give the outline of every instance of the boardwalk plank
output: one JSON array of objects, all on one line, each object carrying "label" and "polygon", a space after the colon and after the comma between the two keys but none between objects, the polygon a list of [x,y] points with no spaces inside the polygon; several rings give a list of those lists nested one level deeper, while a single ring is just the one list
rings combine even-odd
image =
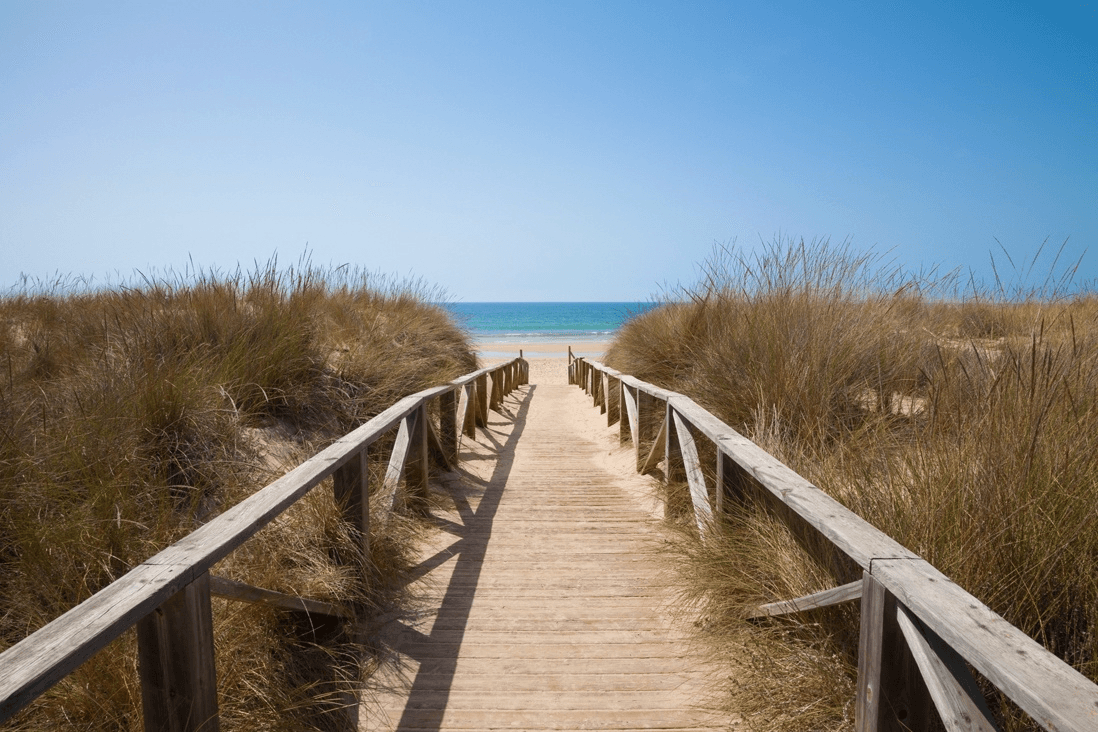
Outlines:
[{"label": "boardwalk plank", "polygon": [[[380,635],[404,665],[390,688],[367,699],[360,716],[367,730],[668,730],[724,729],[698,709],[701,661],[686,654],[685,631],[670,620],[668,590],[658,560],[658,528],[652,507],[641,504],[650,479],[626,471],[611,472],[599,460],[610,449],[602,431],[616,441],[616,429],[606,428],[597,410],[590,410],[583,392],[563,386],[523,387],[501,407],[516,418],[515,426],[493,419],[491,441],[503,445],[498,462],[474,459],[463,464],[461,486],[470,511],[441,516],[446,532],[423,549],[430,571],[419,580],[424,598],[433,598],[417,618],[392,623]],[[577,430],[572,407],[577,400],[583,403],[581,413],[602,429]],[[464,443],[463,450],[480,458],[490,442]]]}]

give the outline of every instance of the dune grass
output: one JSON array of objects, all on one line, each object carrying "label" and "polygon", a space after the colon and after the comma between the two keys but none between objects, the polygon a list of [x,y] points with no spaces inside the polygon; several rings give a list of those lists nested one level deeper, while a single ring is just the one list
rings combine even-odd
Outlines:
[{"label": "dune grass", "polygon": [[[310,267],[281,269],[273,262],[254,270],[148,278],[110,289],[27,287],[0,300],[0,649],[11,645],[400,398],[476,368],[467,336],[437,304],[443,294],[418,282],[405,283],[364,273]],[[324,647],[298,640],[279,612],[214,599],[215,629],[223,728],[286,730],[336,727],[349,690],[374,661],[352,640]],[[395,517],[371,541],[371,557],[361,557],[328,490],[320,487],[215,568],[217,574],[275,590],[371,609],[399,601],[399,578],[417,524],[413,518]],[[141,729],[134,632],[129,631],[12,721],[14,729]],[[335,667],[325,658],[335,646],[347,649]]]},{"label": "dune grass", "polygon": [[[616,369],[687,394],[882,530],[921,555],[1009,620],[1091,678],[1098,680],[1098,301],[1093,296],[959,288],[953,280],[906,274],[873,256],[823,242],[775,242],[754,255],[728,248],[717,249],[698,284],[673,294],[664,305],[627,322],[611,346],[606,361]],[[851,580],[824,545],[808,547],[764,508],[737,505],[705,546],[684,528],[675,544],[687,600],[704,611],[705,642],[727,671],[719,691],[730,713],[742,714],[750,729],[851,729],[858,635],[856,606],[776,622],[748,624],[744,614],[756,604],[799,596]],[[989,696],[1006,729],[1029,729],[1031,722],[989,690]]]}]

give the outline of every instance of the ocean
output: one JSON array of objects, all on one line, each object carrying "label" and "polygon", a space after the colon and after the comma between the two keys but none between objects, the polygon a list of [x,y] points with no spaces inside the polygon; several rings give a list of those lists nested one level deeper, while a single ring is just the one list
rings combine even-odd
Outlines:
[{"label": "ocean", "polygon": [[578,343],[609,340],[625,320],[652,307],[652,302],[549,302],[533,303],[523,302],[505,303],[499,302],[481,303],[459,302],[445,305],[468,330],[477,341],[489,343]]}]

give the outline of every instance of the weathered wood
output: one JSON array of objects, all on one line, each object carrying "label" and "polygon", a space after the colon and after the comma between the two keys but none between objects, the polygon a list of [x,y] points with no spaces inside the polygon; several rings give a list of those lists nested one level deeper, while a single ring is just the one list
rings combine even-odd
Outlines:
[{"label": "weathered wood", "polygon": [[352,613],[334,604],[319,600],[291,595],[253,586],[245,583],[216,576],[210,576],[210,591],[212,595],[235,601],[253,604],[259,604],[283,610],[343,618],[353,618]]},{"label": "weathered wood", "polygon": [[868,572],[864,574],[864,584],[861,602],[861,614],[858,653],[858,672],[855,708],[855,732],[877,732],[880,726],[882,704],[881,695],[881,680],[884,646],[885,620],[887,591],[878,583],[874,582]]},{"label": "weathered wood", "polygon": [[873,559],[885,557],[917,559],[917,555],[855,514],[746,438],[737,434],[718,441],[718,448],[728,456],[767,491],[820,533],[861,567],[868,569]]},{"label": "weathered wood", "polygon": [[666,443],[667,423],[666,418],[662,423],[645,461],[638,472],[645,474],[656,468],[659,462],[665,456]]},{"label": "weathered wood", "polygon": [[685,467],[683,462],[677,433],[673,419],[674,411],[669,401],[664,404],[665,413],[663,426],[661,432],[664,443],[664,481],[666,485],[680,482],[686,479]]},{"label": "weathered wood", "polygon": [[857,693],[855,711],[855,728],[858,732],[910,730],[916,732],[929,729],[931,704],[926,686],[896,621],[896,598],[867,571],[863,576]]},{"label": "weathered wood", "polygon": [[429,479],[428,452],[428,416],[425,403],[414,414],[414,419],[410,425],[411,431],[409,448],[405,468],[405,480],[408,494],[418,499],[425,499],[427,495]]},{"label": "weathered wood", "polygon": [[704,538],[712,525],[713,516],[709,501],[709,496],[695,442],[688,426],[676,410],[669,408],[669,413],[672,419],[675,437],[674,441],[678,447],[678,452],[687,480],[699,535]]},{"label": "weathered wood", "polygon": [[217,691],[209,574],[205,572],[137,623],[138,665],[141,682],[144,728],[150,732],[181,732],[188,731],[215,732],[219,729],[217,699]]},{"label": "weathered wood", "polygon": [[457,465],[458,457],[458,430],[457,426],[459,422],[458,405],[458,391],[464,392],[464,388],[459,388],[443,393],[439,398],[440,421],[439,434],[440,445],[448,468]]},{"label": "weathered wood", "polygon": [[382,521],[387,521],[389,512],[393,511],[400,482],[404,477],[407,459],[412,442],[412,434],[415,418],[414,413],[403,419],[400,423],[387,467],[382,487],[382,504],[386,510],[386,515],[382,516]]},{"label": "weathered wood", "polygon": [[863,595],[864,580],[859,580],[842,586],[810,594],[796,599],[779,601],[758,606],[753,612],[748,615],[748,619],[783,616],[831,606],[859,599]]},{"label": "weathered wood", "polygon": [[631,440],[637,465],[639,468],[639,448],[637,403],[632,389],[619,379],[619,384],[621,388],[621,400],[625,405],[626,411],[625,418],[620,420],[619,439],[622,443],[627,439]]},{"label": "weathered wood", "polygon": [[897,606],[897,621],[927,686],[931,697],[947,732],[969,732],[976,730],[983,732],[993,732],[998,729],[993,716],[978,686],[961,657],[902,606]]},{"label": "weathered wood", "polygon": [[488,421],[488,404],[489,400],[488,387],[488,374],[482,374],[476,381],[476,399],[475,422],[477,427],[486,428]]},{"label": "weathered wood", "polygon": [[350,524],[363,558],[369,556],[369,493],[368,448],[365,447],[358,451],[357,455],[339,468],[333,474],[333,487],[335,499],[345,520]]},{"label": "weathered wood", "polygon": [[1098,686],[977,600],[924,560],[900,561],[878,559],[873,561],[873,576],[883,585],[917,618],[1043,727],[1049,730],[1098,730]]}]

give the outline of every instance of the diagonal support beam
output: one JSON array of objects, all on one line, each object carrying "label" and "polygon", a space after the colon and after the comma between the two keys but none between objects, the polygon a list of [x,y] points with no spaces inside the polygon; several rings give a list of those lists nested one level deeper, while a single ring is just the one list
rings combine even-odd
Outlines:
[{"label": "diagonal support beam", "polygon": [[977,730],[985,732],[998,732],[993,716],[976,682],[962,658],[933,632],[927,628],[902,605],[897,605],[897,622],[927,686],[931,698],[948,732],[969,732]]},{"label": "diagonal support beam", "polygon": [[707,489],[695,442],[687,424],[674,408],[669,410],[674,423],[674,433],[678,443],[687,479],[696,522],[700,536],[704,537],[712,524],[713,517]]},{"label": "diagonal support beam", "polygon": [[779,601],[759,606],[748,616],[748,620],[787,615],[830,606],[860,599],[863,591],[863,580],[858,580],[851,583],[790,600]]},{"label": "diagonal support beam", "polygon": [[664,419],[647,457],[639,472],[645,474],[653,470],[664,456],[665,448],[667,425],[666,419]]}]

